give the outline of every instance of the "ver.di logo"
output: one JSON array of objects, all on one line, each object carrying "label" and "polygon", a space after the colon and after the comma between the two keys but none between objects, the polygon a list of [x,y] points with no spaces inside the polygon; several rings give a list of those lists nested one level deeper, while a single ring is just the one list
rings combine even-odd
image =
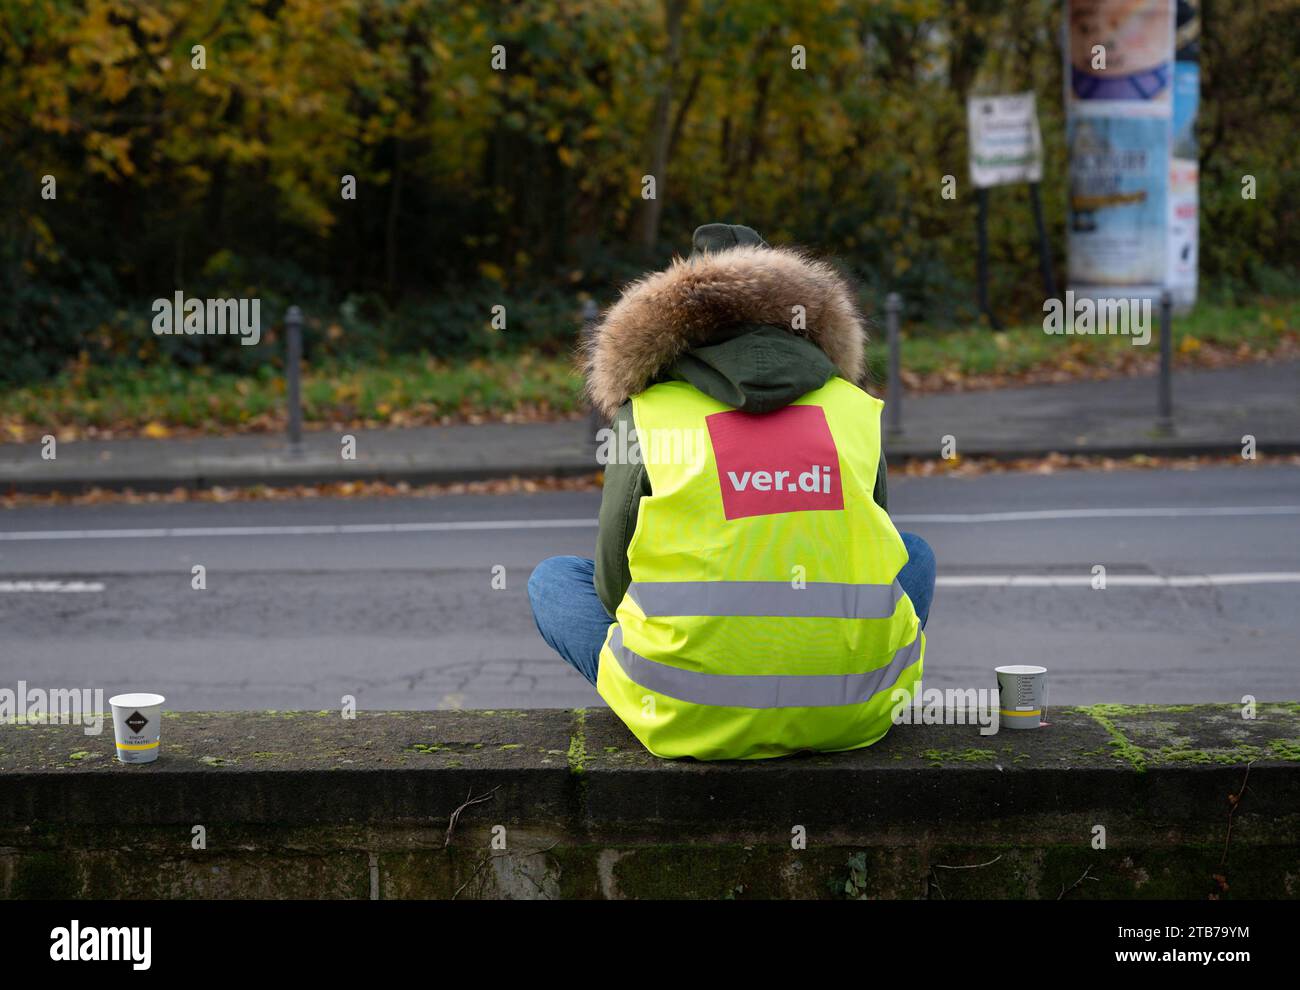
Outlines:
[{"label": "ver.di logo", "polygon": [[735,410],[707,415],[706,422],[715,454],[724,513],[727,519],[801,511],[844,510],[838,454],[823,408],[815,405],[793,405],[760,415]]}]

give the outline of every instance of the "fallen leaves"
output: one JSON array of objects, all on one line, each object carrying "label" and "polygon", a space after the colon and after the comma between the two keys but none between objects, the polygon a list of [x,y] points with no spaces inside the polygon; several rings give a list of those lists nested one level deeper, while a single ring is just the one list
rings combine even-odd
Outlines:
[{"label": "fallen leaves", "polygon": [[[515,423],[577,419],[584,415],[580,377],[566,355],[541,351],[448,362],[424,354],[376,364],[306,367],[303,382],[304,426],[353,432],[364,429],[494,422]],[[285,381],[282,374],[235,378],[199,368],[184,372],[164,367],[145,368],[132,377],[96,368],[84,350],[60,379],[15,390],[0,399],[0,441],[27,443],[53,433],[59,440],[187,437],[281,432],[286,428]],[[950,334],[904,340],[902,378],[906,394],[984,391],[1010,387],[1156,375],[1159,365],[1158,340],[1139,348],[1111,337],[1104,347],[1099,337],[1063,340],[1044,351],[1041,334],[1027,334],[1021,331]],[[1300,334],[1293,328],[1300,319],[1261,313],[1255,321],[1268,332],[1242,341],[1219,326],[1226,320],[1240,334],[1243,317],[1233,310],[1211,308],[1200,322],[1182,326],[1176,339],[1175,367],[1180,370],[1300,359]],[[882,359],[879,342],[874,344],[873,361]]]},{"label": "fallen leaves", "polygon": [[1003,460],[991,458],[962,458],[889,461],[889,476],[922,477],[950,476],[963,477],[1015,472],[1049,475],[1063,471],[1080,470],[1107,472],[1126,470],[1193,470],[1206,467],[1250,467],[1285,464],[1300,467],[1300,455],[1258,456],[1254,461],[1243,461],[1238,455],[1170,456],[1135,455],[1124,459],[1094,455],[1053,453],[1045,457]]},{"label": "fallen leaves", "polygon": [[118,491],[96,488],[84,493],[14,494],[0,496],[0,507],[11,508],[34,506],[79,506],[109,504],[139,504],[205,502],[216,503],[263,501],[286,501],[327,498],[435,497],[449,495],[495,495],[563,491],[600,491],[601,473],[576,476],[515,477],[471,482],[413,485],[405,482],[353,481],[274,487],[263,485],[235,488],[218,486],[196,490],[179,487],[167,492],[139,492],[129,489]]},{"label": "fallen leaves", "polygon": [[[68,424],[49,426],[24,420],[0,418],[0,431],[5,441],[20,443],[38,441],[47,433],[53,433],[60,442],[88,439],[108,440],[147,437],[158,439],[251,434],[281,433],[287,431],[287,420],[282,411],[252,414],[243,409],[236,424],[212,419],[199,426],[167,424],[152,419],[142,425],[126,422],[111,427]],[[428,404],[417,404],[407,409],[395,409],[384,418],[351,415],[303,423],[306,431],[320,429],[338,432],[419,426],[477,425],[487,423],[504,423],[508,424],[569,421],[584,418],[586,411],[560,410],[548,403],[524,403],[509,411],[491,412],[461,410],[454,414],[441,411]],[[209,408],[219,399],[209,399]],[[332,417],[339,410],[330,410]]]}]

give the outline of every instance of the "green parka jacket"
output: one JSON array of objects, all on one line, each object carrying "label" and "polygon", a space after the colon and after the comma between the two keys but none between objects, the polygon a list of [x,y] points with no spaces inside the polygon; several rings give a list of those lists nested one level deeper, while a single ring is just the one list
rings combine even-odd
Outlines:
[{"label": "green parka jacket", "polygon": [[[583,345],[588,393],[597,409],[612,418],[612,432],[634,438],[630,398],[659,380],[682,380],[733,408],[760,414],[782,408],[838,375],[860,385],[865,373],[863,351],[866,335],[849,287],[831,267],[791,250],[770,248],[752,228],[712,223],[694,231],[692,256],[626,287],[621,298],[590,331]],[[652,494],[641,458],[619,456],[606,463],[595,562],[595,589],[611,618],[630,584],[627,550],[636,526],[640,497]],[[875,501],[887,511],[886,464],[882,453],[874,494]]]}]

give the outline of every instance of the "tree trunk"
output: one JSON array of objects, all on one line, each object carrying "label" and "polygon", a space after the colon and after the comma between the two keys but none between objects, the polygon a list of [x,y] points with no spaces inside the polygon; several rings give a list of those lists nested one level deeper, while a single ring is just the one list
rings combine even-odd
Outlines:
[{"label": "tree trunk", "polygon": [[666,189],[672,128],[671,106],[674,86],[679,68],[681,53],[682,20],[688,0],[664,0],[665,22],[668,39],[668,70],[656,100],[653,117],[651,139],[651,173],[655,182],[655,197],[645,202],[642,218],[642,226],[638,240],[640,246],[647,255],[652,253],[658,240]]},{"label": "tree trunk", "polygon": [[397,294],[397,266],[398,244],[397,226],[400,215],[402,184],[402,140],[394,137],[393,172],[390,187],[389,207],[387,213],[385,235],[385,278],[387,290],[390,299],[395,299]]}]

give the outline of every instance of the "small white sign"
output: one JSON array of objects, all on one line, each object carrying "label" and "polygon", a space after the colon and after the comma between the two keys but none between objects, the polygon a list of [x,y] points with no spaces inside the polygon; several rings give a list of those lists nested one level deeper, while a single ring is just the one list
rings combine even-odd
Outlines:
[{"label": "small white sign", "polygon": [[968,102],[968,120],[970,147],[970,173],[972,182],[977,188],[1024,182],[1040,182],[1042,175],[1042,141],[1036,114],[1035,96],[1033,92],[1001,96],[969,97]]}]

